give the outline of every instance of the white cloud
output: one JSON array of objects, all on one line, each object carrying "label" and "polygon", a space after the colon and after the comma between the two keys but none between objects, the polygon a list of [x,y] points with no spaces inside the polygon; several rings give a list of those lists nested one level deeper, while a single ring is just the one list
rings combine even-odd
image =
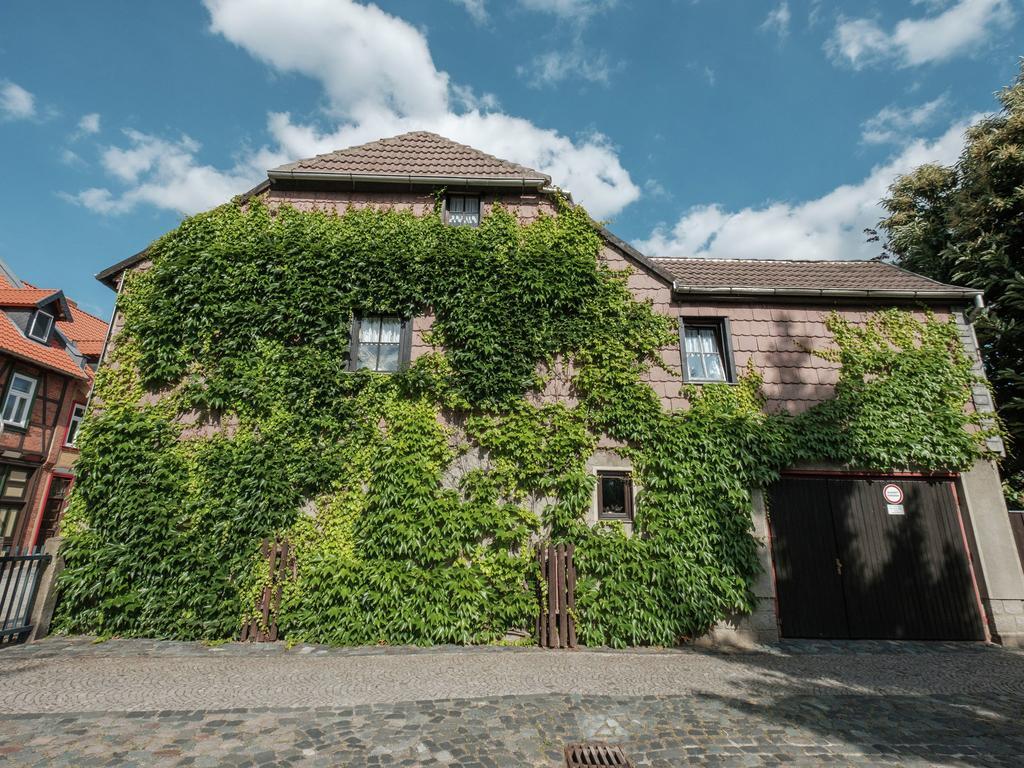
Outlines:
[{"label": "white cloud", "polygon": [[698,205],[686,211],[671,229],[657,227],[648,238],[637,243],[637,247],[649,256],[664,257],[830,259],[864,259],[878,255],[878,245],[866,243],[862,229],[876,226],[883,214],[879,202],[896,176],[929,162],[951,164],[962,150],[966,126],[983,116],[977,114],[968,121],[956,123],[934,141],[917,140],[907,145],[894,158],[875,168],[860,183],[843,185],[818,198],[798,203],[773,202],[761,207],[730,211],[718,204]]},{"label": "white cloud", "polygon": [[62,150],[60,157],[61,162],[69,166],[79,166],[85,164],[81,157],[71,149],[66,148]]},{"label": "white cloud", "polygon": [[65,199],[100,213],[115,215],[130,212],[142,203],[187,214],[211,208],[225,202],[253,185],[258,173],[252,165],[244,162],[227,172],[198,162],[196,156],[200,148],[198,143],[185,135],[175,142],[137,131],[125,131],[130,145],[126,148],[107,146],[101,157],[102,167],[111,175],[129,187],[118,194],[104,188],[90,188],[73,195],[64,195]]},{"label": "white cloud", "polygon": [[912,139],[912,132],[929,124],[943,111],[948,107],[949,100],[945,94],[935,99],[913,107],[901,108],[891,105],[882,109],[862,124],[862,142],[870,144],[903,143]]},{"label": "white cloud", "polygon": [[141,133],[127,133],[128,147],[109,147],[103,154],[104,169],[127,190],[118,193],[96,188],[70,197],[77,202],[105,213],[121,213],[143,202],[184,212],[201,210],[229,199],[265,177],[265,169],[288,161],[413,130],[429,130],[549,174],[599,219],[611,216],[639,197],[640,191],[618,159],[617,151],[605,136],[592,134],[574,139],[498,110],[493,95],[476,96],[469,87],[451,83],[448,74],[435,68],[425,36],[409,24],[375,7],[344,0],[204,0],[211,16],[211,29],[279,71],[302,74],[322,82],[327,100],[325,124],[296,123],[288,113],[269,113],[268,130],[274,144],[240,159],[233,168],[222,171],[198,161],[198,145],[187,137],[172,141]]},{"label": "white cloud", "polygon": [[652,178],[648,178],[643,185],[645,192],[653,198],[659,198],[668,199],[672,197],[672,195],[659,180]]},{"label": "white cloud", "polygon": [[10,120],[29,119],[36,116],[36,107],[34,95],[22,87],[8,80],[0,80],[0,119]]},{"label": "white cloud", "polygon": [[485,0],[451,0],[455,3],[462,6],[476,23],[481,24],[487,23],[488,17],[488,13]]},{"label": "white cloud", "polygon": [[[884,30],[877,21],[868,18],[840,19],[832,36],[826,44],[826,49],[835,61],[845,63],[857,69],[870,65],[892,60],[903,66],[912,66],[945,60],[974,49],[985,41],[989,35],[1010,24],[1014,16],[1009,0],[961,0],[937,15],[899,21],[891,32]],[[934,5],[928,5],[932,11],[941,10]]]},{"label": "white cloud", "polygon": [[789,33],[789,27],[791,19],[791,14],[787,0],[783,0],[780,4],[769,13],[760,27],[762,31],[776,33],[780,39],[785,39]]},{"label": "white cloud", "polygon": [[609,9],[617,4],[617,0],[519,0],[521,6],[528,10],[553,14],[564,19],[579,22],[583,22],[598,13]]},{"label": "white cloud", "polygon": [[100,132],[101,118],[100,113],[90,113],[85,115],[79,120],[78,129],[81,134],[90,135]]},{"label": "white cloud", "polygon": [[587,50],[580,44],[574,44],[570,49],[562,51],[554,51],[534,56],[528,65],[518,65],[517,70],[518,75],[526,80],[529,86],[537,88],[555,85],[571,77],[603,85],[607,85],[613,72],[621,67],[609,64],[606,54]]},{"label": "white cloud", "polygon": [[350,0],[293,0],[285,4],[277,0],[203,0],[211,16],[211,29],[281,72],[295,72],[321,81],[332,106],[343,116],[363,119],[388,110],[399,114],[439,115],[447,109],[449,75],[436,69],[425,36],[412,25],[372,5],[361,5]]}]

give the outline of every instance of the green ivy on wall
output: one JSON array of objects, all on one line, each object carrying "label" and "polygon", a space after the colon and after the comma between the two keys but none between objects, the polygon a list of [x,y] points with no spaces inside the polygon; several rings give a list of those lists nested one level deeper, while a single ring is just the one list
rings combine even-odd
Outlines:
[{"label": "green ivy on wall", "polygon": [[[439,217],[384,210],[350,210],[342,215],[230,204],[191,218],[151,246],[152,268],[131,275],[119,303],[126,324],[96,386],[97,409],[83,427],[76,490],[64,526],[66,560],[58,625],[66,632],[216,639],[235,636],[265,577],[257,552],[263,537],[286,535],[296,548],[297,574],[286,581],[278,625],[290,640],[335,643],[479,643],[499,640],[512,628],[532,629],[538,584],[530,543],[540,531],[577,544],[579,632],[585,644],[670,644],[701,634],[719,619],[752,609],[751,587],[759,568],[750,512],[751,493],[796,461],[835,461],[867,468],[963,469],[982,452],[983,435],[967,408],[972,377],[952,324],[889,310],[862,328],[831,318],[836,349],[822,352],[842,366],[836,398],[799,417],[766,413],[757,376],[748,371],[737,384],[687,388],[688,410],[667,414],[642,376],[677,339],[672,322],[629,294],[625,277],[599,262],[600,239],[584,210],[560,203],[559,213],[525,226],[498,206],[475,228],[445,227]],[[416,315],[433,310],[432,352],[395,376],[346,370],[348,327],[354,312]],[[640,490],[633,537],[616,524],[585,525],[594,487],[585,464],[604,434],[631,460]],[[545,404],[536,396],[558,361],[572,363],[572,403]]]}]

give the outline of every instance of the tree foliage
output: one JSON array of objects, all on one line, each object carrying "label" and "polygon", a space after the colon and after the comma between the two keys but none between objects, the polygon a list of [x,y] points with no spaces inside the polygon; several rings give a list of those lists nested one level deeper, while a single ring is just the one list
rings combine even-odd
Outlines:
[{"label": "tree foliage", "polygon": [[1000,416],[1010,437],[1010,455],[1004,465],[1020,504],[1024,499],[1024,294],[1024,60],[1017,80],[998,94],[1001,111],[968,128],[965,149],[953,167],[926,165],[896,180],[883,203],[889,215],[879,224],[887,236],[886,249],[897,264],[935,279],[982,289],[988,309],[975,322],[988,378],[992,384]]}]

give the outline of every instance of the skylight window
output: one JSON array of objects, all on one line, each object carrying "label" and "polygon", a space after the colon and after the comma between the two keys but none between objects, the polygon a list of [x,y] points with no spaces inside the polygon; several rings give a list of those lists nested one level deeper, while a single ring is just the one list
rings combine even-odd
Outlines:
[{"label": "skylight window", "polygon": [[52,329],[54,320],[54,316],[47,312],[41,309],[36,311],[31,320],[27,334],[32,339],[45,343],[49,340],[50,333]]}]

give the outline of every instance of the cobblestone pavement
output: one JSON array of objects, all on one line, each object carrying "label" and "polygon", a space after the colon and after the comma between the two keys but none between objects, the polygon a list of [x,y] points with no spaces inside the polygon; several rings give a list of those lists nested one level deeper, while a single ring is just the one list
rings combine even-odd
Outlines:
[{"label": "cobblestone pavement", "polygon": [[564,743],[591,738],[620,744],[638,766],[721,765],[972,765],[1017,766],[1024,764],[1024,653],[974,644],[872,643],[787,643],[744,654],[693,649],[559,652],[519,648],[381,648],[339,649],[232,644],[213,648],[186,643],[55,638],[31,645],[0,649],[0,765],[79,766],[136,765],[185,766],[558,766]]}]

